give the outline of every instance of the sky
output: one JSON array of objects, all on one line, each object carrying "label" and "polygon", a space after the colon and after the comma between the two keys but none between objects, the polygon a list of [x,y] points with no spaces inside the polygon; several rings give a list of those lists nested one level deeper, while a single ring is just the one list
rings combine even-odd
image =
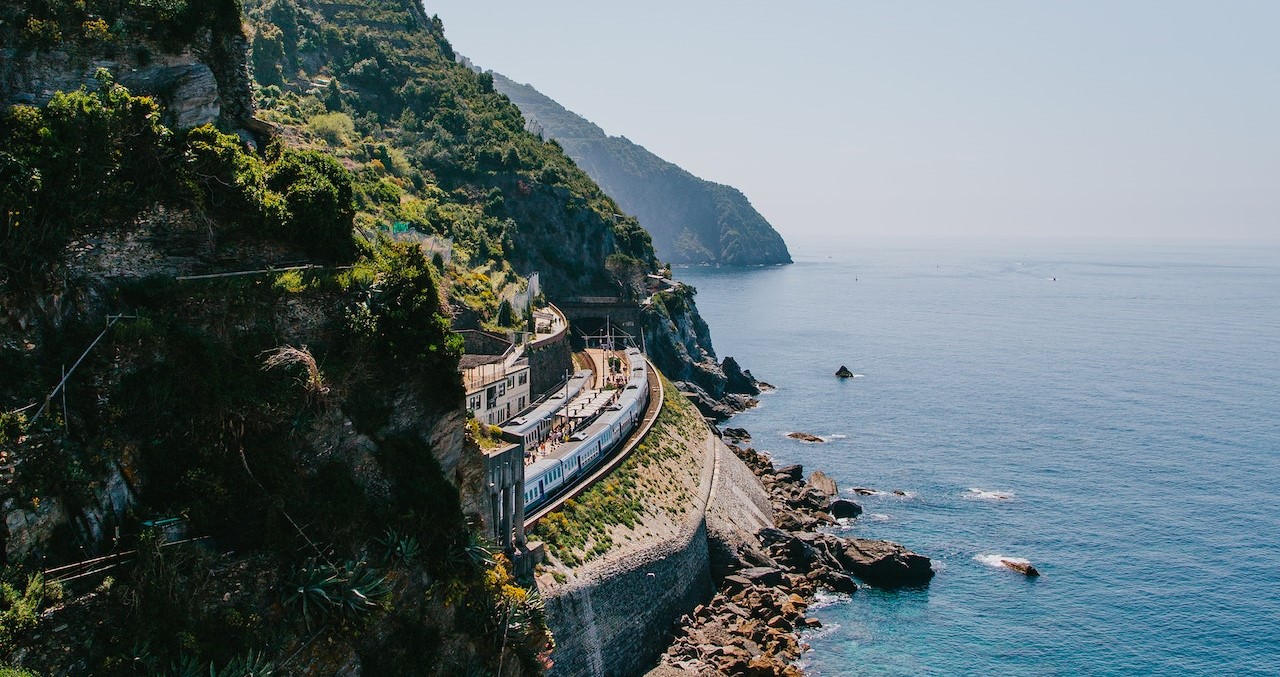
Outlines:
[{"label": "sky", "polygon": [[786,3],[745,0],[650,0],[646,2],[426,0],[427,12],[439,16],[456,51],[480,66],[532,85],[573,111],[704,178],[738,187],[788,240],[879,238],[1057,237],[1280,240],[1280,2],[1148,0],[967,0],[796,0]]}]

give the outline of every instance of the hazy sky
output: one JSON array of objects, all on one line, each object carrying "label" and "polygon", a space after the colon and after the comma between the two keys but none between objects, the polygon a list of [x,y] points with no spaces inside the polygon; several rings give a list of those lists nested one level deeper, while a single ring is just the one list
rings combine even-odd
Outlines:
[{"label": "hazy sky", "polygon": [[427,10],[440,16],[454,48],[480,65],[530,84],[615,135],[623,135],[704,178],[737,186],[789,241],[838,233],[853,238],[891,236],[1065,236],[1280,239],[1280,1],[971,1],[841,0],[778,3],[708,0],[490,2],[427,0]]}]

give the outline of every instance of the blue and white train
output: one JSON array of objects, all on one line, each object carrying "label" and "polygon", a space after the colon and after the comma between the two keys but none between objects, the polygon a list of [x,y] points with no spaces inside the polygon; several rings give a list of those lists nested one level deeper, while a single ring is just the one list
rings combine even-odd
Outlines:
[{"label": "blue and white train", "polygon": [[577,431],[552,454],[525,467],[524,498],[526,511],[534,509],[572,485],[587,471],[618,450],[623,440],[638,426],[648,404],[648,367],[642,352],[633,348],[626,351],[632,372],[626,386],[621,390],[617,401],[602,411],[598,417],[585,427]]},{"label": "blue and white train", "polygon": [[546,439],[552,427],[555,417],[563,411],[568,403],[580,393],[594,374],[589,370],[583,370],[575,373],[561,386],[548,395],[546,399],[529,411],[514,418],[502,426],[502,436],[510,442],[521,444],[527,449]]}]

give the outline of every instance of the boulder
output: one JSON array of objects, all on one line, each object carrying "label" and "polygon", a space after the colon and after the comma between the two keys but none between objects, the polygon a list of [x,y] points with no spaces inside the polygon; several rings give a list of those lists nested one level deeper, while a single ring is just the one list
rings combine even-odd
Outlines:
[{"label": "boulder", "polygon": [[828,507],[828,511],[834,518],[855,518],[862,514],[863,509],[859,504],[847,499],[838,498],[831,501]]},{"label": "boulder", "polygon": [[799,464],[790,465],[784,466],[775,470],[775,474],[785,476],[795,482],[801,482],[803,475],[803,466]]},{"label": "boulder", "polygon": [[835,374],[838,378],[852,378],[853,374],[847,367],[842,365]]},{"label": "boulder", "polygon": [[779,585],[783,583],[783,574],[779,569],[768,567],[754,567],[738,571],[736,576],[746,579],[755,585],[774,586]]},{"label": "boulder", "polygon": [[751,434],[746,430],[742,428],[734,428],[730,427],[723,430],[723,436],[734,440],[745,441],[751,441]]},{"label": "boulder", "polygon": [[839,492],[836,481],[828,476],[820,470],[813,472],[808,479],[808,484],[827,496],[832,497],[837,496]]},{"label": "boulder", "polygon": [[1000,562],[1005,567],[1029,577],[1037,577],[1041,574],[1030,562],[1001,559]]},{"label": "boulder", "polygon": [[877,493],[875,489],[864,487],[855,487],[851,490],[856,494],[861,495],[873,495]]},{"label": "boulder", "polygon": [[733,357],[726,357],[721,364],[721,368],[726,377],[725,392],[755,396],[761,393],[761,389],[749,372],[744,372]]},{"label": "boulder", "polygon": [[803,531],[808,529],[812,520],[807,519],[795,512],[790,510],[780,509],[775,509],[774,514],[774,520],[775,526],[784,531]]},{"label": "boulder", "polygon": [[828,496],[823,492],[814,487],[806,486],[799,493],[797,500],[798,504],[810,510],[823,510],[827,508],[830,500]]},{"label": "boulder", "polygon": [[698,385],[687,381],[678,381],[672,384],[693,403],[704,417],[719,421],[723,421],[733,416],[736,412],[730,407],[718,401]]},{"label": "boulder", "polygon": [[823,571],[818,579],[819,583],[833,591],[833,592],[851,594],[857,592],[858,587],[855,581],[849,576],[840,572],[832,571]]},{"label": "boulder", "polygon": [[734,393],[729,393],[722,398],[721,403],[736,412],[746,411],[759,405],[759,401],[755,398],[747,395]]},{"label": "boulder", "polygon": [[808,443],[822,443],[826,441],[823,438],[809,433],[796,431],[788,433],[788,438],[796,439]]},{"label": "boulder", "polygon": [[782,530],[772,527],[763,527],[756,534],[761,543],[768,546],[778,543],[786,542],[792,537]]},{"label": "boulder", "polygon": [[854,574],[869,584],[887,588],[927,584],[934,574],[930,560],[907,549],[902,545],[888,541],[852,538],[845,540],[845,548],[835,553],[844,569]]}]

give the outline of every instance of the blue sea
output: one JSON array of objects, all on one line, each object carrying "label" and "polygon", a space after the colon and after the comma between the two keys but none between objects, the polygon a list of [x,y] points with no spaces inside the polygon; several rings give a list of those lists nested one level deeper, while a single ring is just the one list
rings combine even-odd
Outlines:
[{"label": "blue sea", "polygon": [[[795,265],[741,269],[677,268],[676,278],[694,285],[719,355],[733,355],[758,378],[779,387],[729,424],[747,428],[776,461],[825,470],[866,510],[844,533],[897,541],[932,559],[938,574],[926,589],[889,592],[864,589],[849,597],[828,597],[815,613],[826,627],[808,636],[807,672],[820,675],[1280,675],[1280,246],[1028,242],[917,246],[883,244],[798,250]],[[1001,557],[1026,558],[1044,574],[1032,580],[994,564]],[[785,437],[792,430],[826,437],[824,444],[805,444]],[[857,375],[846,381],[832,377],[842,364]],[[876,489],[876,495],[852,496],[854,486]]]}]

